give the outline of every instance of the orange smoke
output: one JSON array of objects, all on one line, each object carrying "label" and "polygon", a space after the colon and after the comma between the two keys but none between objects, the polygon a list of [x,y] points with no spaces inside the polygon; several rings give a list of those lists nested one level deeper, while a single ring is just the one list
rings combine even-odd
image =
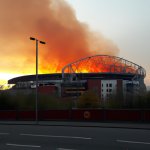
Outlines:
[{"label": "orange smoke", "polygon": [[89,29],[88,25],[79,21],[76,17],[74,10],[67,4],[65,0],[5,0],[1,0],[0,11],[0,44],[1,48],[0,61],[0,68],[1,68],[0,72],[5,72],[21,74],[27,74],[35,72],[35,43],[29,40],[29,37],[32,36],[44,41],[48,44],[44,45],[39,45],[39,67],[40,73],[60,72],[63,66],[82,57],[90,56],[96,54],[102,54],[117,55],[119,50],[115,44],[111,41],[103,37],[103,35],[93,32]]}]

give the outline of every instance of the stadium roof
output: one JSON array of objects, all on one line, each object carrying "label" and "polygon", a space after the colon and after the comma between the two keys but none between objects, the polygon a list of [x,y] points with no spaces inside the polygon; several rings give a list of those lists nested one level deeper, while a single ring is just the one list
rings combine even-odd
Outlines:
[{"label": "stadium roof", "polygon": [[104,55],[96,55],[92,56],[83,58],[71,63],[67,64],[62,70],[63,78],[65,77],[65,73],[73,74],[80,73],[112,73],[129,74],[138,75],[143,77],[143,79],[146,75],[146,72],[144,68],[139,65],[136,64],[123,58],[118,57],[114,56]]}]

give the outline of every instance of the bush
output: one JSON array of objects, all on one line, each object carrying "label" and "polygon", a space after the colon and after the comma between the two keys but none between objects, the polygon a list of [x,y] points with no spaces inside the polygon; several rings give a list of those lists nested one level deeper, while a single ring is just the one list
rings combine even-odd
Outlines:
[{"label": "bush", "polygon": [[98,108],[100,105],[100,101],[98,95],[93,91],[89,91],[85,92],[80,96],[78,101],[77,102],[77,107],[80,108]]},{"label": "bush", "polygon": [[117,94],[114,94],[110,95],[111,96],[107,99],[103,101],[105,101],[104,104],[104,108],[119,108],[119,109],[123,107],[123,103],[124,103],[122,96],[121,96]]},{"label": "bush", "polygon": [[15,103],[13,103],[13,101],[11,99],[11,95],[8,93],[3,91],[3,93],[1,90],[0,95],[0,110],[6,110],[13,109],[11,110],[15,109]]},{"label": "bush", "polygon": [[[80,108],[100,108],[98,107],[105,108],[129,108],[146,109],[150,109],[150,91],[146,92],[142,95],[138,95],[134,96],[132,94],[128,93],[125,98],[124,98],[119,95],[113,95],[108,99],[104,101],[101,101],[99,96],[98,96],[97,92],[93,91],[86,91],[79,97],[75,99],[68,97],[70,98],[62,98],[58,97],[56,93],[50,94],[38,94],[38,108],[39,110],[58,109],[71,109],[75,104],[75,107]],[[0,91],[0,110],[35,110],[35,91],[26,92],[25,90],[17,90],[13,92],[10,90],[6,91]]]},{"label": "bush", "polygon": [[[0,94],[0,110],[35,110],[36,101],[35,96],[35,92],[36,91],[26,92],[26,90],[20,90],[12,91],[14,92],[7,90],[9,91],[1,91]],[[49,94],[44,94],[38,93],[38,109],[40,110],[57,109],[70,109],[72,105],[72,103],[71,99],[66,99],[60,98],[55,94],[57,93]]]}]

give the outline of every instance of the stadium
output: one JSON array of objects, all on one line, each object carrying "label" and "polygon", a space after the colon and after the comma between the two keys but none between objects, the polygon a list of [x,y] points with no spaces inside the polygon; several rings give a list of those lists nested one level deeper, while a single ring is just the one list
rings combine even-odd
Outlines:
[{"label": "stadium", "polygon": [[[92,90],[99,95],[100,98],[105,100],[111,95],[115,93],[121,93],[122,95],[126,95],[126,93],[138,94],[146,90],[145,84],[144,83],[144,79],[146,75],[145,69],[139,65],[125,59],[119,57],[106,55],[94,55],[94,56],[82,58],[74,62],[70,63],[63,67],[61,73],[45,74],[38,74],[38,81],[39,91],[44,92],[57,92],[59,96],[64,97],[71,97],[78,96],[87,91]],[[34,89],[36,86],[36,75],[25,75],[27,76],[22,76],[11,79],[8,82],[8,84],[15,84],[14,89]]]}]

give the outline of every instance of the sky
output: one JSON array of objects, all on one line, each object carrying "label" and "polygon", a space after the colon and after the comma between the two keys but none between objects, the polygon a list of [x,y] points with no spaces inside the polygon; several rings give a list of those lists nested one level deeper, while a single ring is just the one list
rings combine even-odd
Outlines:
[{"label": "sky", "polygon": [[1,49],[0,60],[1,58],[0,67],[0,84],[6,83],[8,79],[18,76],[28,74],[35,74],[35,54],[33,51],[35,44],[28,39],[31,35],[46,41],[47,45],[43,46],[40,45],[40,49],[44,49],[40,53],[39,72],[43,73],[60,72],[60,69],[66,64],[85,56],[97,54],[109,54],[122,57],[140,65],[146,69],[147,73],[145,81],[146,85],[150,85],[150,42],[149,44],[150,36],[150,0],[41,0],[0,0],[1,3],[0,8],[0,43]]},{"label": "sky", "polygon": [[87,23],[91,28],[91,29],[101,33],[106,37],[111,40],[118,46],[120,50],[118,56],[126,59],[136,63],[140,65],[146,69],[147,73],[147,75],[145,81],[147,85],[150,85],[150,0],[67,0],[72,6],[76,12],[77,18],[83,22]]}]

